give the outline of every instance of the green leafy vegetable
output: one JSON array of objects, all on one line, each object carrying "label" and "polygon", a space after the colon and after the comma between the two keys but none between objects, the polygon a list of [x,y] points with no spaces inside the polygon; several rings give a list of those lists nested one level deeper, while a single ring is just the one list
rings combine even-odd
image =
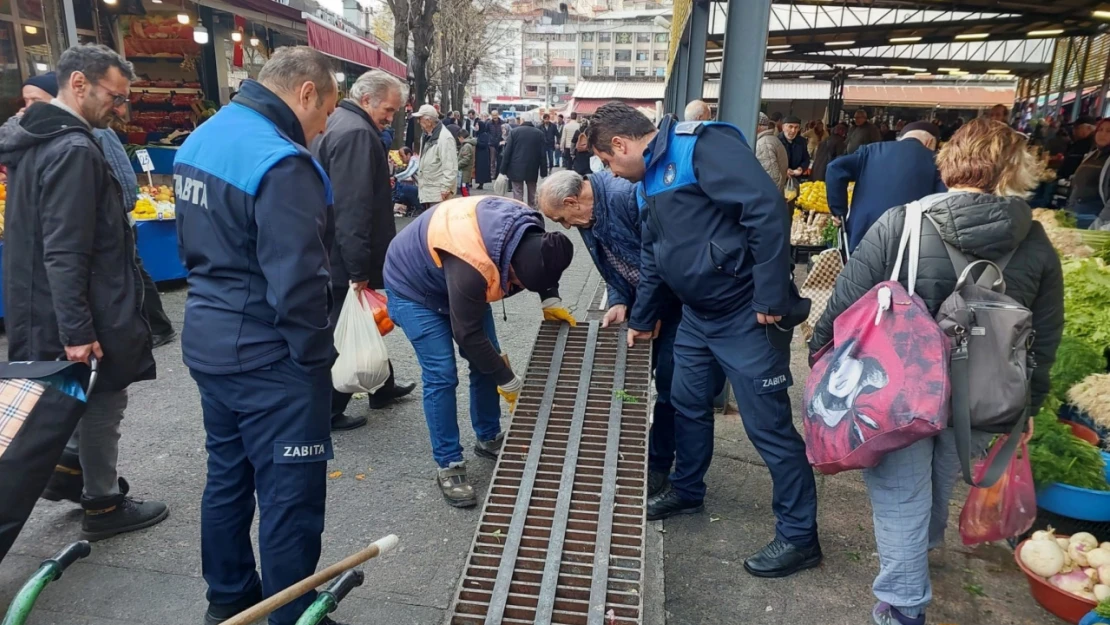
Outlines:
[{"label": "green leafy vegetable", "polygon": [[823,242],[828,246],[832,247],[836,244],[839,234],[839,227],[830,220],[826,224],[823,228],[821,234]]},{"label": "green leafy vegetable", "polygon": [[623,389],[618,389],[614,391],[614,397],[620,399],[623,403],[630,404],[634,404],[639,402],[637,397],[629,393]]},{"label": "green leafy vegetable", "polygon": [[1074,436],[1069,426],[1059,421],[1054,410],[1044,408],[1033,418],[1034,433],[1029,443],[1030,461],[1036,486],[1046,486],[1053,483],[1060,483],[1100,491],[1110,490],[1104,471],[1104,462],[1098,448]]},{"label": "green leafy vegetable", "polygon": [[1100,617],[1106,619],[1110,619],[1110,600],[1104,600],[1097,605],[1094,611]]},{"label": "green leafy vegetable", "polygon": [[1056,354],[1056,360],[1051,370],[1051,384],[1052,394],[1059,399],[1066,402],[1066,394],[1068,390],[1091,374],[1106,372],[1107,366],[1107,361],[1101,350],[1085,340],[1071,336],[1063,336]]},{"label": "green leafy vegetable", "polygon": [[1063,269],[1065,292],[1065,335],[1086,340],[1096,349],[1105,349],[1110,346],[1110,266],[1098,259],[1068,259],[1063,261]]}]

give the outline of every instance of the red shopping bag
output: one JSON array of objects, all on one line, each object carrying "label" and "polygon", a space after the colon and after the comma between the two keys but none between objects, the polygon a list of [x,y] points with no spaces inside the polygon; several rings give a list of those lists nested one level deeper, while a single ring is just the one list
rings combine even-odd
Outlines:
[{"label": "red shopping bag", "polygon": [[[959,527],[961,538],[965,545],[1001,540],[1021,535],[1030,529],[1037,514],[1036,495],[1026,443],[1033,430],[1031,426],[1020,444],[1018,453],[1013,457],[1007,469],[993,486],[986,488],[972,487],[961,513]],[[976,465],[975,480],[979,481],[1003,446],[1007,437],[1003,436],[996,441],[985,460]]]}]

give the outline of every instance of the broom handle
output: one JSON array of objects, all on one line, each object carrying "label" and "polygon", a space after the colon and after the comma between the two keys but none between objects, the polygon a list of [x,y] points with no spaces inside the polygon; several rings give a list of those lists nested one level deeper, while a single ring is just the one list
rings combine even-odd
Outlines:
[{"label": "broom handle", "polygon": [[358,566],[370,559],[390,551],[398,542],[397,535],[389,535],[376,541],[364,549],[312,575],[225,621],[222,625],[249,625],[346,571]]}]

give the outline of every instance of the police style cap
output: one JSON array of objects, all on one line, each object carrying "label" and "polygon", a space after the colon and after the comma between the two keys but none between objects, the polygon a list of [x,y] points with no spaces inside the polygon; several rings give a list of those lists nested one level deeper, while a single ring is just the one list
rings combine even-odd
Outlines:
[{"label": "police style cap", "polygon": [[573,257],[573,245],[569,238],[558,232],[542,232],[538,230],[529,230],[520,241],[511,259],[511,266],[517,277],[527,290],[541,292],[557,286],[562,274],[569,265]]}]

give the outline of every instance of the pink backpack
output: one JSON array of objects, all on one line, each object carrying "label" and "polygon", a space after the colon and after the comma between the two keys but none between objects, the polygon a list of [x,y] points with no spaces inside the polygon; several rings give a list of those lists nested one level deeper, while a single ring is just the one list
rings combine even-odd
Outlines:
[{"label": "pink backpack", "polygon": [[[923,207],[917,201],[907,206],[905,224],[898,250],[898,257],[890,279],[877,285],[834,320],[834,341],[822,349],[806,383],[803,408],[808,460],[823,474],[874,467],[885,454],[941,432],[948,425],[950,412],[949,341],[921,299],[914,294],[919,253]],[[897,281],[908,246],[908,290]]]}]

